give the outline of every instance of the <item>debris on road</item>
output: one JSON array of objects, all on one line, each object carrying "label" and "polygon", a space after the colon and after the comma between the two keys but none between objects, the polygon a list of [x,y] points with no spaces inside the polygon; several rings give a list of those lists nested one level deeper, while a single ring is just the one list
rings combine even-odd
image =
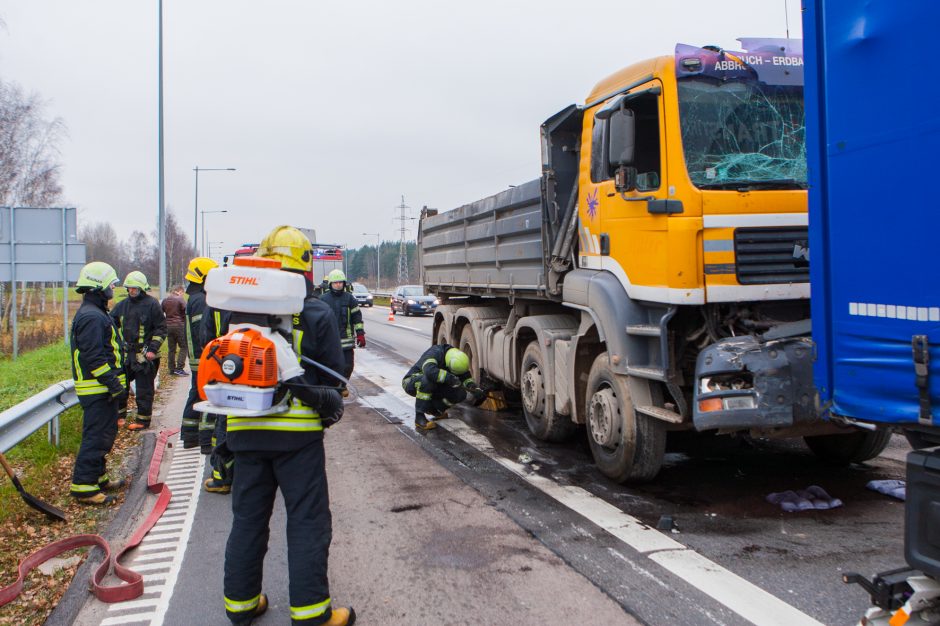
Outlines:
[{"label": "debris on road", "polygon": [[889,479],[887,480],[874,480],[870,481],[865,485],[868,489],[890,496],[902,501],[906,500],[906,482],[903,480],[897,480]]},{"label": "debris on road", "polygon": [[831,497],[825,490],[815,484],[805,489],[797,491],[790,490],[782,492],[771,493],[766,497],[766,501],[780,506],[783,510],[788,512],[812,510],[826,510],[839,507],[843,504],[840,499]]}]

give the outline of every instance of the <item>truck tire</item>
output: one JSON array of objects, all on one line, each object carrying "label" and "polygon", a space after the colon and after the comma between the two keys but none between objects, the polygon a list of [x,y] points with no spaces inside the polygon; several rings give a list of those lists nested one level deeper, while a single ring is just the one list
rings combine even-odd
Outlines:
[{"label": "truck tire", "polygon": [[538,341],[532,341],[528,345],[523,356],[521,371],[520,387],[523,411],[528,428],[536,438],[547,441],[556,442],[564,441],[574,432],[575,426],[570,417],[553,414],[549,418],[547,408],[547,397],[544,385],[544,358]]},{"label": "truck tire", "polygon": [[592,365],[587,383],[585,412],[588,442],[597,467],[604,475],[618,483],[632,482],[637,483],[652,480],[660,470],[665,452],[666,434],[663,422],[636,412],[633,407],[627,377],[615,375],[609,364],[608,354],[604,352],[597,356]]},{"label": "truck tire", "polygon": [[469,371],[472,378],[478,385],[481,384],[481,371],[479,365],[479,359],[476,353],[476,345],[472,328],[468,323],[462,330],[460,337],[458,348],[468,356],[470,363],[470,367]]},{"label": "truck tire", "polygon": [[434,344],[437,345],[442,345],[448,343],[448,339],[447,335],[445,331],[445,324],[442,322],[438,328],[437,331]]},{"label": "truck tire", "polygon": [[844,434],[809,436],[804,437],[804,442],[817,457],[829,463],[840,465],[863,462],[879,456],[888,445],[892,432],[888,429],[880,429],[876,431],[861,430]]}]

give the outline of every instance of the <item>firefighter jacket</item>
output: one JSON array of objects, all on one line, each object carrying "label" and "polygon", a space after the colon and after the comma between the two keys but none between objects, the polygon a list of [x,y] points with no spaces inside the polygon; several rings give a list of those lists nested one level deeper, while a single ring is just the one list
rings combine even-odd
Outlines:
[{"label": "firefighter jacket", "polygon": [[[324,425],[318,412],[288,391],[288,411],[259,417],[241,417],[230,415],[227,418],[228,448],[233,451],[290,451],[302,448],[323,437]],[[313,360],[337,372],[341,372],[345,366],[335,319],[328,305],[312,295],[312,290],[308,284],[308,296],[300,313],[292,317],[292,341],[294,352]],[[308,363],[301,361],[303,371],[303,385],[338,387],[339,381]]]},{"label": "firefighter jacket", "polygon": [[144,356],[147,351],[158,353],[167,335],[166,319],[159,301],[145,292],[134,298],[127,298],[117,304],[111,312],[111,317],[116,321],[124,343],[129,361],[143,362]]},{"label": "firefighter jacket", "polygon": [[107,300],[101,292],[84,293],[83,302],[73,320],[70,336],[71,358],[72,371],[77,396],[86,396],[109,393],[109,388],[115,387],[115,381],[119,382],[122,387],[126,387],[126,379],[123,371],[124,355],[116,325],[108,315]]},{"label": "firefighter jacket", "polygon": [[232,312],[213,308],[206,305],[203,312],[201,329],[202,335],[202,348],[214,339],[223,336],[229,332],[229,326],[232,316]]},{"label": "firefighter jacket", "polygon": [[203,316],[207,307],[205,292],[202,284],[192,283],[187,288],[188,297],[185,310],[186,328],[189,356],[189,362],[191,370],[198,371],[198,363],[206,342],[203,332]]},{"label": "firefighter jacket", "polygon": [[416,378],[421,384],[421,390],[432,393],[439,387],[463,387],[469,390],[476,389],[476,385],[469,372],[459,375],[454,374],[446,369],[445,360],[445,354],[454,347],[445,343],[433,346],[424,352],[418,360],[405,375],[405,380]]},{"label": "firefighter jacket", "polygon": [[356,333],[364,332],[363,316],[354,296],[347,291],[336,292],[328,288],[319,298],[328,305],[336,318],[342,350],[354,350]]}]

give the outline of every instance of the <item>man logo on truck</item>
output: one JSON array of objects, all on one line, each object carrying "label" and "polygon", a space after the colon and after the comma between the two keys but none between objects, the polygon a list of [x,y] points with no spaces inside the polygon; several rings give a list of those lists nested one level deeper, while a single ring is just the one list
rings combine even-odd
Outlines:
[{"label": "man logo on truck", "polygon": [[798,241],[794,243],[792,256],[798,266],[808,265],[810,258],[809,246],[807,241]]}]

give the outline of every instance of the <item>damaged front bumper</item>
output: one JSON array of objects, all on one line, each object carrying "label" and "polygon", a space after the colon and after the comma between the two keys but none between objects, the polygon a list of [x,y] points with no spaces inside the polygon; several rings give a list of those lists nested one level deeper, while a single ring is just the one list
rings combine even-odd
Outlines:
[{"label": "damaged front bumper", "polygon": [[790,337],[762,342],[755,336],[742,336],[724,339],[707,347],[698,355],[693,410],[693,422],[695,429],[700,431],[720,429],[724,431],[783,428],[817,420],[812,370],[813,343],[809,337]]}]

